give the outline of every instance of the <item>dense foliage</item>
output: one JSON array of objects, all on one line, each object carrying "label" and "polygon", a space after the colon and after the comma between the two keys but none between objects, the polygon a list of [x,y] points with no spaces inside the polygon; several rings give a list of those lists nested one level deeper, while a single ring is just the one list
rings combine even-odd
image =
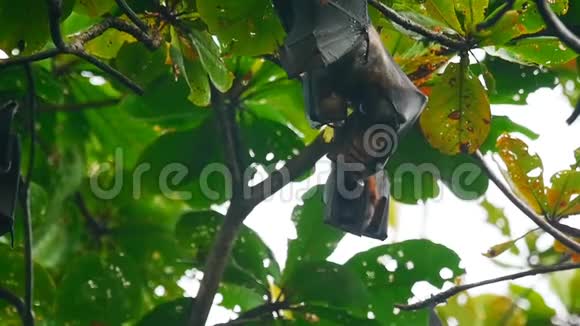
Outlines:
[{"label": "dense foliage", "polygon": [[[213,105],[219,92],[234,111],[244,147],[240,154],[250,167],[270,172],[308,148],[318,133],[306,121],[300,81],[289,79],[272,57],[285,35],[269,0],[210,0],[126,1],[149,29],[144,38],[111,27],[83,40],[87,31],[115,16],[127,24],[133,24],[113,0],[63,0],[60,24],[65,43],[77,44],[90,56],[108,64],[144,90],[138,95],[126,83],[74,53],[59,53],[31,63],[37,102],[35,155],[30,190],[34,265],[34,309],[37,325],[185,325],[193,300],[184,298],[184,291],[177,283],[183,277],[198,278],[224,216],[213,209],[229,199],[228,185],[218,173],[203,175],[209,165],[225,162],[223,133]],[[506,117],[491,115],[490,104],[525,104],[527,95],[542,87],[562,87],[574,106],[580,95],[577,53],[567,47],[545,24],[533,0],[515,0],[514,7],[488,28],[478,28],[479,24],[497,15],[507,4],[498,0],[387,0],[383,2],[404,17],[452,39],[469,41],[467,49],[451,49],[390,21],[373,8],[371,17],[391,55],[431,101],[416,127],[401,143],[386,168],[391,178],[393,200],[408,204],[419,204],[437,197],[443,184],[462,200],[483,198],[490,182],[486,174],[457,186],[455,171],[463,163],[479,164],[472,154],[478,150],[499,155],[505,164],[505,175],[516,194],[536,213],[552,223],[580,213],[580,152],[576,151],[577,164],[551,177],[551,186],[544,186],[541,157],[529,153],[525,140],[509,133],[516,132],[533,140],[538,135]],[[462,325],[547,325],[556,314],[536,291],[511,284],[509,297],[491,294],[456,297],[434,309],[404,311],[394,306],[411,298],[413,285],[423,280],[441,289],[445,282],[459,282],[464,272],[458,255],[443,245],[424,240],[389,243],[358,254],[342,265],[326,261],[344,234],[323,224],[322,186],[312,188],[292,215],[298,238],[289,241],[285,269],[281,269],[270,250],[253,230],[242,227],[219,287],[222,306],[248,318],[244,325],[294,324],[301,325],[427,325],[436,315],[446,324],[456,320]],[[50,0],[0,0],[0,48],[9,59],[0,62],[0,104],[12,99],[21,103],[16,127],[23,144],[23,169],[29,163],[31,134],[27,127],[30,87],[23,64],[9,64],[12,60],[56,49],[49,26]],[[516,240],[524,248],[531,268],[579,259],[578,255],[558,242],[546,250],[539,250],[535,243],[540,233],[511,234],[508,217],[487,201],[477,200],[489,212],[488,222],[498,227],[508,240],[487,253],[492,258],[508,250],[517,251]],[[7,237],[0,239],[0,286],[24,297],[23,213],[18,212],[13,250]],[[554,291],[571,315],[580,314],[580,271],[574,270],[553,277]],[[580,32],[580,1],[553,0],[550,6],[571,29]],[[419,166],[427,163],[438,168],[439,174],[423,174],[419,183],[409,174],[395,173],[410,163]],[[0,300],[0,325],[20,325],[20,316],[15,308]],[[484,49],[485,59],[477,62],[468,50]],[[187,168],[185,176],[166,171],[170,165]]]}]

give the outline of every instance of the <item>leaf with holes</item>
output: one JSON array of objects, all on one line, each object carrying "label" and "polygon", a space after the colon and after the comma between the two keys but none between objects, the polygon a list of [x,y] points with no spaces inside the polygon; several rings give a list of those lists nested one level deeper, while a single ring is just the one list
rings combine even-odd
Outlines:
[{"label": "leaf with holes", "polygon": [[119,255],[115,255],[105,258],[101,257],[95,253],[89,253],[81,256],[65,268],[64,275],[60,284],[57,299],[57,315],[60,322],[76,325],[104,324],[119,325],[139,315],[143,306],[143,298],[142,293],[144,282],[136,265],[130,258]]},{"label": "leaf with holes", "polygon": [[509,221],[505,215],[504,209],[497,207],[491,203],[486,199],[479,205],[486,211],[487,217],[487,223],[492,225],[499,229],[504,236],[511,236],[511,231]]},{"label": "leaf with holes", "polygon": [[466,59],[460,64],[450,64],[439,82],[433,88],[432,95],[426,108],[420,119],[421,128],[426,138],[433,147],[446,154],[452,155],[460,153],[473,153],[483,144],[489,133],[491,119],[490,104],[485,90],[478,79],[469,72]]},{"label": "leaf with holes", "polygon": [[339,308],[347,309],[357,316],[366,316],[367,314],[370,297],[365,285],[358,274],[354,271],[337,264],[326,261],[306,261],[299,264],[288,274],[284,275],[285,279],[282,286],[287,300],[293,303],[301,303],[319,305],[324,307]]},{"label": "leaf with holes", "polygon": [[525,302],[529,302],[529,305],[524,305],[527,319],[526,325],[538,326],[551,324],[551,319],[556,315],[556,311],[551,307],[546,304],[542,295],[530,288],[523,287],[515,284],[509,284],[509,290],[514,298],[522,299]]},{"label": "leaf with holes", "polygon": [[286,265],[286,273],[290,273],[297,267],[305,262],[312,261],[323,261],[327,259],[335,249],[338,243],[343,238],[344,233],[324,223],[323,219],[325,207],[323,200],[324,186],[320,185],[312,188],[302,197],[303,204],[295,206],[292,216],[292,221],[296,227],[297,237],[293,240],[289,240],[288,245],[288,253]]},{"label": "leaf with holes", "polygon": [[548,212],[547,207],[546,189],[543,180],[543,165],[541,159],[537,154],[531,155],[528,151],[528,146],[521,140],[513,138],[506,134],[498,139],[497,146],[500,156],[507,167],[507,171],[503,171],[509,181],[512,188],[518,195],[523,200],[537,213],[543,215]]},{"label": "leaf with holes", "polygon": [[552,186],[547,190],[547,199],[551,217],[559,217],[580,214],[580,171],[576,170],[560,171],[552,176],[551,181]]},{"label": "leaf with holes", "polygon": [[426,282],[440,288],[447,280],[451,281],[465,272],[463,268],[459,267],[460,259],[456,253],[444,246],[425,240],[411,240],[377,247],[356,255],[347,262],[344,266],[354,272],[361,277],[371,295],[371,304],[368,309],[375,315],[377,320],[383,323],[394,323],[404,325],[428,325],[429,311],[406,312],[396,309],[393,304],[404,303],[413,295],[411,290],[417,282]]},{"label": "leaf with holes", "polygon": [[[270,250],[256,233],[247,227],[243,226],[232,252],[232,257],[224,275],[223,282],[243,286],[257,291],[263,295],[268,289],[268,275],[278,280],[280,276],[280,269]],[[190,264],[197,268],[201,268],[206,259],[215,237],[224,220],[224,216],[216,212],[207,211],[205,212],[194,212],[183,215],[176,227],[176,238],[181,249],[187,251],[187,255],[183,257],[183,261],[194,261]]]},{"label": "leaf with holes", "polygon": [[188,321],[195,300],[191,298],[182,298],[158,305],[141,319],[135,326],[148,326],[171,325],[185,325]]}]

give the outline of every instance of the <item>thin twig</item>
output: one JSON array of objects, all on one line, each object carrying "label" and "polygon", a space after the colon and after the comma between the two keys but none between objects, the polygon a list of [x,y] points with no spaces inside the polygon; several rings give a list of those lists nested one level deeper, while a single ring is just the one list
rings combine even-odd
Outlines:
[{"label": "thin twig", "polygon": [[552,10],[549,4],[546,0],[536,0],[536,3],[541,16],[546,23],[553,31],[560,40],[577,53],[580,53],[580,39],[571,31],[567,28]]},{"label": "thin twig", "polygon": [[468,49],[470,45],[467,41],[455,39],[448,35],[441,32],[435,32],[411,20],[400,15],[394,10],[390,8],[378,0],[368,0],[369,3],[390,20],[408,30],[412,31],[425,37],[428,39],[435,41],[445,46],[459,51]]},{"label": "thin twig", "polygon": [[516,195],[508,188],[492,170],[490,167],[485,161],[481,153],[479,152],[472,156],[478,161],[490,180],[497,186],[512,203],[538,226],[543,230],[551,235],[566,247],[575,252],[580,253],[580,243],[576,242],[560,231],[534,212]]},{"label": "thin twig", "polygon": [[108,229],[97,220],[90,212],[80,192],[77,192],[74,197],[75,202],[80,210],[82,216],[84,217],[88,227],[92,234],[97,239],[108,232]]},{"label": "thin twig", "polygon": [[396,307],[402,310],[416,310],[435,306],[436,305],[445,302],[450,298],[464,291],[474,288],[495,283],[522,278],[524,277],[561,271],[576,269],[580,268],[580,263],[573,264],[569,264],[549,266],[540,267],[533,269],[504,276],[470,284],[459,285],[437,294],[426,300],[411,304],[395,304]]},{"label": "thin twig", "polygon": [[570,125],[576,121],[580,115],[580,98],[579,98],[576,103],[574,110],[570,116],[566,121],[568,125]]},{"label": "thin twig", "polygon": [[147,33],[149,29],[148,27],[137,15],[124,0],[116,0],[117,4],[120,8],[131,21],[144,32]]},{"label": "thin twig", "polygon": [[477,25],[477,30],[480,31],[484,29],[487,29],[494,26],[507,12],[513,9],[515,2],[515,0],[506,0],[504,5],[490,18],[483,22]]},{"label": "thin twig", "polygon": [[5,301],[15,307],[21,319],[23,325],[26,325],[27,318],[27,310],[24,301],[16,295],[8,290],[3,288],[0,288],[0,299]]},{"label": "thin twig", "polygon": [[274,312],[281,310],[289,309],[291,305],[289,302],[269,302],[251,309],[244,312],[240,314],[238,318],[222,324],[216,325],[217,326],[243,325],[250,322],[259,321],[264,317],[270,315]]},{"label": "thin twig", "polygon": [[24,238],[25,274],[25,295],[24,300],[27,311],[27,325],[34,325],[33,314],[33,296],[34,270],[32,252],[32,244],[33,240],[31,220],[31,209],[30,188],[34,166],[35,156],[36,134],[35,125],[36,121],[37,99],[36,89],[35,85],[34,78],[30,64],[24,65],[28,87],[28,102],[29,114],[28,125],[30,137],[29,158],[28,168],[22,191],[25,194],[23,203],[24,213]]}]

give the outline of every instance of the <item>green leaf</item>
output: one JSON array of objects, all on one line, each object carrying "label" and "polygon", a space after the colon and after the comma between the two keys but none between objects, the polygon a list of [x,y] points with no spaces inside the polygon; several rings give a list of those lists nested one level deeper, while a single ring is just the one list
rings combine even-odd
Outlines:
[{"label": "green leaf", "polygon": [[[18,247],[13,249],[4,244],[0,244],[0,277],[1,282],[0,286],[18,296],[24,299],[25,289],[24,281],[25,271],[25,259],[23,255],[24,248]],[[54,300],[56,289],[53,281],[47,270],[35,263],[34,266],[34,307],[35,317],[40,321],[52,318],[54,313]],[[0,323],[3,325],[21,325],[20,317],[15,309],[9,306],[5,301],[0,300]]]},{"label": "green leaf", "polygon": [[543,165],[541,159],[537,154],[531,155],[528,151],[527,145],[519,139],[513,138],[506,134],[497,141],[497,146],[500,155],[507,168],[506,174],[512,188],[519,196],[523,200],[537,213],[543,215],[547,212],[547,201],[543,179]]},{"label": "green leaf", "polygon": [[219,289],[219,293],[223,296],[223,300],[219,305],[232,310],[237,306],[239,307],[241,311],[247,311],[260,305],[265,304],[265,301],[263,297],[263,293],[259,293],[253,289],[248,288],[234,284],[222,284]]},{"label": "green leaf", "polygon": [[187,61],[185,67],[187,74],[186,78],[187,78],[190,89],[190,94],[188,98],[192,103],[198,106],[207,106],[211,104],[211,90],[208,78],[203,66],[200,60],[196,60],[194,61]]},{"label": "green leaf", "polygon": [[491,127],[489,135],[484,143],[480,148],[482,153],[497,152],[496,143],[499,137],[505,133],[512,133],[516,132],[524,135],[532,140],[538,139],[539,135],[534,132],[526,127],[517,123],[513,122],[509,117],[505,116],[493,116],[491,122]]},{"label": "green leaf", "polygon": [[297,317],[296,324],[302,326],[307,326],[313,324],[323,326],[340,326],[347,325],[376,326],[381,325],[378,321],[356,316],[344,309],[339,309],[308,304],[298,311],[293,312],[293,315]]},{"label": "green leaf", "polygon": [[521,39],[502,46],[495,51],[487,50],[492,54],[500,57],[506,60],[527,64],[535,64],[550,67],[566,63],[576,58],[579,55],[574,51],[570,49],[556,37],[543,36],[539,37],[533,37]]},{"label": "green leaf", "polygon": [[487,214],[487,218],[486,222],[494,226],[499,229],[504,236],[511,236],[511,231],[509,221],[505,215],[504,209],[497,207],[491,203],[486,199],[479,205],[485,210]]},{"label": "green leaf", "polygon": [[533,326],[540,326],[550,324],[552,319],[556,314],[555,310],[546,304],[542,296],[537,292],[530,288],[526,288],[515,284],[510,284],[509,289],[516,302],[522,301],[530,303],[525,308],[527,320],[526,325]]},{"label": "green leaf", "polygon": [[209,33],[193,30],[189,36],[190,40],[197,51],[204,69],[207,71],[211,80],[218,90],[225,92],[231,88],[233,81],[233,75],[227,68],[220,55],[220,50],[218,46],[214,41]]},{"label": "green leaf", "polygon": [[552,288],[566,307],[570,314],[580,314],[580,270],[573,270],[569,271],[563,271],[551,274],[550,277],[550,281]]},{"label": "green leaf", "polygon": [[233,53],[241,55],[255,56],[273,52],[283,41],[284,32],[269,0],[251,0],[242,2],[235,0],[227,0],[217,3],[212,0],[196,0],[197,7],[202,18],[209,27],[211,33],[217,35],[221,42],[228,45]]},{"label": "green leaf", "polygon": [[336,264],[325,261],[303,261],[289,274],[285,275],[285,280],[282,287],[286,297],[290,302],[320,305],[326,307],[343,308],[348,310],[359,316],[366,316],[369,303],[369,294],[359,275],[354,271]]},{"label": "green leaf", "polygon": [[0,20],[2,24],[0,31],[0,49],[9,55],[15,49],[20,49],[19,54],[24,55],[33,53],[41,49],[47,42],[49,35],[49,27],[46,1],[28,0],[20,1],[0,1]]},{"label": "green leaf", "polygon": [[[134,221],[133,223],[124,225],[111,231],[111,236],[114,242],[118,245],[114,250],[125,255],[135,262],[139,262],[139,274],[146,280],[147,293],[160,301],[182,297],[185,291],[176,284],[185,272],[188,266],[179,260],[183,258],[182,251],[178,250],[177,242],[172,232],[163,229],[158,226],[140,223],[140,221]],[[157,295],[153,296],[155,289],[162,286],[164,295],[159,296]]]},{"label": "green leaf", "polygon": [[388,162],[386,167],[391,183],[391,195],[398,201],[410,204],[414,204],[432,198],[437,198],[440,192],[437,180],[441,180],[455,195],[464,200],[473,200],[485,194],[488,186],[488,179],[472,157],[468,155],[462,155],[450,156],[443,154],[428,144],[418,128],[414,128],[402,139],[395,153]]},{"label": "green leaf", "polygon": [[144,283],[136,266],[130,258],[121,255],[102,258],[95,254],[86,254],[69,264],[65,269],[63,278],[59,286],[57,301],[57,307],[58,317],[61,322],[66,322],[72,325],[83,325],[99,323],[104,324],[119,325],[139,315],[143,304],[142,288]]},{"label": "green leaf", "polygon": [[132,43],[125,43],[119,50],[115,59],[115,67],[129,78],[145,88],[148,85],[165,73],[169,72],[169,68],[165,63],[165,53],[162,48],[154,51],[149,50],[146,46],[139,42]]},{"label": "green leaf", "polygon": [[176,300],[158,305],[137,323],[136,326],[148,326],[171,325],[184,325],[188,322],[194,302],[194,299],[188,298],[181,298]]},{"label": "green leaf", "polygon": [[[263,294],[264,289],[268,289],[268,274],[278,280],[280,273],[279,267],[268,247],[262,241],[258,235],[250,229],[244,226],[240,232],[233,249],[231,258],[223,279],[223,284],[234,284],[254,289]],[[204,212],[193,212],[184,215],[176,226],[176,238],[180,247],[188,252],[183,261],[193,261],[193,266],[201,268],[211,248],[217,232],[223,223],[224,218],[221,214],[211,211]]]},{"label": "green leaf", "polygon": [[211,114],[211,110],[201,108],[194,105],[187,99],[190,92],[189,88],[185,81],[181,80],[176,82],[167,74],[153,81],[150,85],[145,88],[145,94],[142,96],[131,94],[127,95],[122,101],[119,106],[119,110],[127,112],[133,116],[152,126],[156,126],[169,129],[167,131],[182,131],[197,127]]},{"label": "green leaf", "polygon": [[123,45],[127,42],[136,40],[130,35],[126,33],[114,29],[110,29],[105,31],[102,35],[88,42],[85,46],[86,51],[91,54],[100,57],[104,59],[111,59],[115,58],[117,54]]},{"label": "green leaf", "polygon": [[356,255],[347,262],[344,266],[354,272],[361,277],[371,295],[371,304],[368,309],[375,315],[377,321],[384,323],[394,323],[404,325],[427,325],[429,318],[429,311],[405,312],[393,308],[395,303],[406,303],[412,295],[411,289],[417,282],[424,281],[441,288],[446,280],[442,278],[441,272],[444,268],[452,273],[450,280],[461,275],[466,271],[459,267],[460,259],[456,253],[441,245],[425,240],[411,240],[403,242],[377,247]]},{"label": "green leaf", "polygon": [[479,80],[468,71],[467,63],[450,64],[439,82],[433,88],[429,103],[420,118],[420,123],[423,133],[430,144],[437,149],[446,154],[473,153],[483,144],[489,133],[491,117],[489,98]]},{"label": "green leaf", "polygon": [[113,0],[77,0],[76,4],[74,8],[74,11],[79,14],[93,17],[100,16],[108,12],[115,4]]},{"label": "green leaf", "polygon": [[304,144],[298,135],[286,125],[272,120],[262,118],[252,110],[244,110],[239,113],[239,120],[240,130],[246,146],[252,152],[248,159],[255,163],[262,164],[266,171],[270,172],[276,169],[276,164],[289,160],[295,156],[304,148]]},{"label": "green leaf", "polygon": [[484,20],[485,14],[485,10],[487,9],[489,1],[487,0],[454,0],[455,5],[455,9],[459,15],[460,19],[463,24],[463,30],[470,34],[476,30],[476,26]]},{"label": "green leaf", "polygon": [[457,17],[454,4],[452,1],[444,0],[428,0],[423,4],[426,8],[427,13],[429,13],[431,17],[443,22],[450,27],[459,33],[463,32],[461,25]]},{"label": "green leaf", "polygon": [[[476,33],[477,37],[481,38],[480,46],[496,45],[495,46],[504,44],[513,39],[525,35],[537,33],[545,29],[546,25],[534,2],[525,0],[516,0],[513,9],[505,13],[499,21],[495,23],[492,27],[486,30]],[[568,9],[568,0],[555,0],[549,2],[552,9],[556,14],[561,15],[565,13]],[[500,6],[488,16],[491,17],[495,16],[502,6]]]},{"label": "green leaf", "polygon": [[[494,76],[496,83],[496,92],[489,94],[491,103],[496,104],[526,104],[527,96],[531,93],[542,87],[548,87],[553,88],[558,84],[556,81],[556,75],[546,69],[530,66],[526,66],[503,60],[497,57],[488,56],[484,62],[490,73]],[[471,65],[470,69],[475,72],[479,71],[478,65]]]},{"label": "green leaf", "polygon": [[313,261],[324,261],[332,254],[339,242],[343,237],[344,233],[324,223],[323,219],[324,215],[325,205],[323,201],[324,186],[320,185],[312,188],[302,197],[303,204],[295,207],[292,216],[292,220],[296,228],[297,235],[296,239],[288,241],[288,254],[286,264],[285,276],[294,273],[294,269],[306,262]]},{"label": "green leaf", "polygon": [[208,118],[203,120],[202,124],[193,129],[166,133],[156,140],[144,150],[136,166],[151,167],[150,171],[144,174],[142,179],[143,191],[150,194],[161,194],[175,200],[187,201],[195,207],[202,209],[207,208],[212,204],[224,202],[229,196],[230,181],[225,168],[220,134],[216,128],[214,118]]}]

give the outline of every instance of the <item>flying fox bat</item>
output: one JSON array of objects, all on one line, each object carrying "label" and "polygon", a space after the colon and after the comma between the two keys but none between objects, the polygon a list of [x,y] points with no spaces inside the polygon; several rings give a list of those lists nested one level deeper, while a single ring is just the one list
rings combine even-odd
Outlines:
[{"label": "flying fox bat", "polygon": [[20,145],[17,137],[11,133],[11,125],[12,119],[17,107],[15,102],[11,101],[0,107],[0,237],[8,233],[12,234],[14,221],[14,212],[18,195],[20,180]]},{"label": "flying fox bat", "polygon": [[[274,7],[287,33],[287,38],[279,51],[281,64],[291,77],[302,77],[305,103],[309,118],[315,128],[328,123],[336,127],[336,139],[341,145],[337,151],[329,154],[329,158],[335,163],[340,159],[348,163],[361,163],[364,169],[357,171],[340,171],[342,164],[333,164],[333,170],[326,186],[326,222],[349,232],[380,239],[386,238],[389,193],[387,176],[376,174],[382,171],[398,140],[416,121],[428,100],[414,85],[395,62],[383,45],[379,34],[370,22],[366,0],[273,0]],[[346,198],[341,190],[357,186],[362,189],[358,197]],[[382,142],[372,142],[371,137],[382,138]],[[382,131],[383,135],[376,135],[369,131]],[[372,200],[372,195],[381,200]],[[353,113],[348,115],[349,107]]]}]

